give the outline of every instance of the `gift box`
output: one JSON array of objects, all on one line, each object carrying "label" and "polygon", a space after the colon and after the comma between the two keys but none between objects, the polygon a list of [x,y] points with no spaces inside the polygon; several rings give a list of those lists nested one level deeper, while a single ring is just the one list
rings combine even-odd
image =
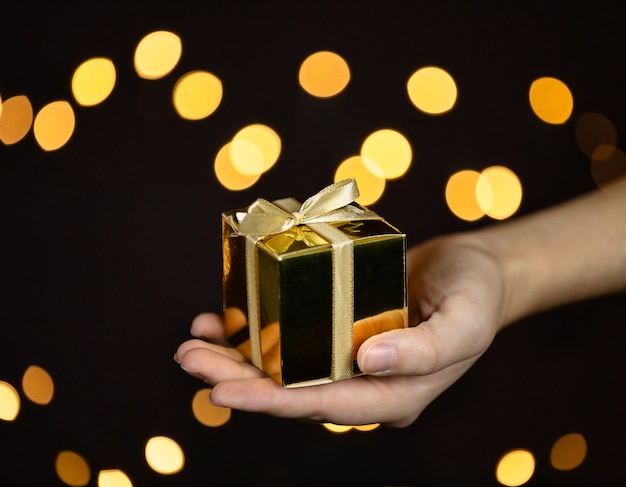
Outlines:
[{"label": "gift box", "polygon": [[356,182],[351,178],[329,186],[302,203],[297,198],[287,198],[271,202],[259,199],[246,208],[224,212],[222,218],[224,320],[227,339],[255,365],[285,387],[305,386],[350,378],[361,374],[356,362],[357,348],[370,336],[387,330],[407,327],[406,272],[405,268],[406,236],[374,212],[353,202],[359,197]]}]

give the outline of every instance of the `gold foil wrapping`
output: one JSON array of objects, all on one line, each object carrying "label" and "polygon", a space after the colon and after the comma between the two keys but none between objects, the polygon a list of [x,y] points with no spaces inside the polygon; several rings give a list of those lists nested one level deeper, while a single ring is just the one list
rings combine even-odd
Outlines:
[{"label": "gold foil wrapping", "polygon": [[[356,353],[360,345],[370,336],[390,329],[407,327],[405,255],[407,237],[380,217],[368,211],[365,220],[296,224],[284,231],[268,235],[243,235],[237,221],[246,210],[233,210],[222,214],[224,313],[227,339],[257,366],[283,386],[290,387],[309,385],[344,379],[361,374],[356,363]],[[297,213],[302,204],[290,198],[272,203],[286,212]],[[353,203],[356,214],[364,209]]]}]

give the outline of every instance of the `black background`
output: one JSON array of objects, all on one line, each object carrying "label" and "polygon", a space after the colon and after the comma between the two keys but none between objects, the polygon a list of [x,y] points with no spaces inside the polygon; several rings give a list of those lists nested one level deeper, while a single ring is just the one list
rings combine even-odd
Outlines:
[{"label": "black background", "polygon": [[[43,153],[31,134],[13,146],[0,146],[0,378],[19,388],[22,374],[31,363],[44,367],[55,380],[55,397],[48,406],[36,406],[24,398],[17,421],[0,423],[0,485],[63,485],[54,472],[54,459],[59,450],[74,450],[88,459],[94,486],[99,469],[121,468],[136,485],[497,485],[493,471],[501,455],[513,448],[528,448],[538,463],[529,485],[625,485],[626,440],[624,361],[626,302],[623,295],[574,304],[529,318],[501,332],[490,350],[467,375],[442,396],[410,427],[333,435],[320,425],[235,412],[225,427],[209,429],[197,423],[190,410],[191,397],[203,384],[183,373],[171,358],[197,312],[221,309],[220,211],[245,205],[260,196],[270,199],[314,193],[331,182],[337,164],[358,151],[364,136],[386,126],[403,132],[414,149],[414,162],[404,178],[388,182],[386,194],[372,208],[408,234],[410,245],[442,233],[477,228],[492,221],[464,222],[450,214],[443,195],[447,178],[460,169],[505,165],[518,175],[525,191],[520,216],[594,189],[587,157],[576,147],[575,124],[581,113],[598,112],[610,118],[621,135],[626,129],[626,3],[605,1],[590,2],[226,2],[155,2],[116,6],[85,2],[80,6],[56,3],[12,2],[0,10],[0,97],[27,94],[35,110],[56,99],[73,102],[77,128],[67,145],[55,152]],[[250,189],[231,193],[220,186],[211,168],[216,153],[241,127],[255,122],[268,124],[280,134],[284,146],[278,163]],[[225,95],[216,113],[201,121],[182,121],[171,106],[171,90],[178,77],[193,69],[206,69],[222,79]],[[460,90],[457,104],[449,114],[432,118],[417,111],[409,101],[404,86],[417,67],[439,65],[453,75]],[[352,78],[345,92],[330,100],[313,99],[297,85],[297,70],[306,56],[318,50],[335,50],[350,64]],[[144,35],[163,28],[181,36],[184,53],[174,72],[162,80],[146,81],[136,76],[132,62],[135,46]],[[103,104],[84,109],[72,101],[70,79],[77,65],[93,56],[108,56],[118,69],[115,90]],[[555,76],[566,83],[574,95],[574,114],[564,125],[545,125],[532,112],[527,99],[530,82],[541,76]],[[187,455],[183,472],[161,477],[144,460],[144,443],[154,435],[171,436]],[[549,465],[549,451],[555,440],[569,432],[582,432],[590,448],[585,462],[572,472],[559,472]]]}]

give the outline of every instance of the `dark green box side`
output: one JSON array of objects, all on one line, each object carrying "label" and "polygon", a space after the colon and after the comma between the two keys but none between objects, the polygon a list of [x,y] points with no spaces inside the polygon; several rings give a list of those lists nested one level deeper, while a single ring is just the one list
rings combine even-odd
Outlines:
[{"label": "dark green box side", "polygon": [[331,377],[332,331],[332,270],[331,253],[329,248],[322,248],[303,252],[289,258],[278,260],[274,255],[259,249],[259,271],[261,314],[261,327],[263,327],[279,321],[282,376],[282,383],[286,385]]}]

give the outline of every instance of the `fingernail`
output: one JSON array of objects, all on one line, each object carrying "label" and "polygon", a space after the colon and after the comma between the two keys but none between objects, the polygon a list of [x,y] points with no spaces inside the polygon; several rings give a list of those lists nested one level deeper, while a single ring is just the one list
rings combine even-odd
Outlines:
[{"label": "fingernail", "polygon": [[180,361],[178,358],[176,352],[173,357],[173,358],[176,363],[180,365],[181,362]]},{"label": "fingernail", "polygon": [[371,374],[380,374],[388,372],[395,366],[397,359],[397,355],[395,347],[387,344],[375,344],[366,349],[363,357],[361,370],[366,373]]}]

